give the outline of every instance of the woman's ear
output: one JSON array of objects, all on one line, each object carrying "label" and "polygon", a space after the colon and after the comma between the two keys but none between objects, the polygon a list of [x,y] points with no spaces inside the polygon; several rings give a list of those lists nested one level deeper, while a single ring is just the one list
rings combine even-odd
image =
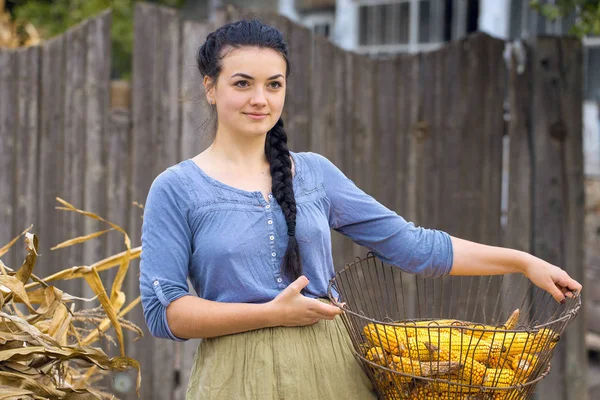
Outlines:
[{"label": "woman's ear", "polygon": [[211,78],[207,76],[205,76],[203,82],[204,88],[205,90],[206,98],[209,104],[213,104],[215,103],[214,92],[214,85]]}]

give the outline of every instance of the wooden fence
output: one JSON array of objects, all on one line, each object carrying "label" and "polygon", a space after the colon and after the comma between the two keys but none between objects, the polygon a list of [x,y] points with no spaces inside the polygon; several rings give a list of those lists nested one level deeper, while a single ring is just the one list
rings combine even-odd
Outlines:
[{"label": "wooden fence", "polygon": [[[279,28],[288,40],[292,68],[284,117],[292,151],[315,151],[329,158],[361,188],[385,205],[418,225],[445,230],[452,235],[488,244],[508,246],[533,253],[566,269],[575,278],[583,282],[583,226],[584,204],[582,137],[582,49],[578,40],[541,36],[519,46],[478,33],[435,52],[376,60],[342,50],[325,39],[278,15],[261,15],[262,20]],[[54,210],[56,195],[127,228],[134,246],[140,245],[141,209],[131,205],[132,201],[144,202],[152,180],[167,167],[201,152],[209,143],[204,128],[208,116],[194,54],[214,25],[183,20],[176,10],[141,4],[136,7],[131,110],[110,108],[110,13],[100,15],[37,47],[0,52],[0,245],[32,223],[41,241],[37,275],[45,275],[69,266],[87,264],[125,248],[119,235],[54,253],[48,249],[58,242],[99,228],[93,221]],[[125,349],[142,364],[142,399],[183,399],[198,340],[179,343],[152,338],[144,324],[140,306],[131,313],[129,318],[143,328],[146,336]],[[552,374],[538,387],[539,399],[586,399],[585,319],[583,313],[571,324],[555,355]],[[332,230],[334,258],[337,268],[367,251]],[[509,163],[507,224],[500,222],[504,156]],[[133,374],[120,374],[110,390],[125,400],[136,396],[128,387]],[[136,262],[124,285],[128,301],[140,295]],[[57,285],[75,295],[91,295],[82,282]],[[18,247],[3,259],[7,265],[17,266],[22,256]],[[503,137],[510,137],[509,154],[503,154]],[[115,272],[103,273],[107,283]],[[224,20],[238,17],[232,12]],[[497,287],[490,295],[501,295]]]}]

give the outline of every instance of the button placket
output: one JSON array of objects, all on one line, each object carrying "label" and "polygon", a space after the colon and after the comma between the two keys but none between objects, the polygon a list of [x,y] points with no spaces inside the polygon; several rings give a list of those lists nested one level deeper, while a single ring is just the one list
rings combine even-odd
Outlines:
[{"label": "button placket", "polygon": [[[283,280],[279,275],[279,269],[277,263],[277,255],[275,243],[275,230],[273,226],[273,215],[271,206],[270,202],[264,205],[265,213],[267,220],[267,229],[269,242],[270,254],[271,261],[272,261],[274,276],[275,279],[278,284],[282,284]],[[270,201],[273,197],[272,194],[267,195]],[[262,200],[264,201],[264,197]]]}]

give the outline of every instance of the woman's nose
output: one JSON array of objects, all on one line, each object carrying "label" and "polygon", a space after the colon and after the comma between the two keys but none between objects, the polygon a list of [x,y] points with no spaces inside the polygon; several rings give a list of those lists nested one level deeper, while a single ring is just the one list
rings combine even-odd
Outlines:
[{"label": "woman's nose", "polygon": [[266,104],[266,98],[263,90],[262,89],[258,89],[253,92],[251,100],[251,103],[255,105],[262,105]]}]

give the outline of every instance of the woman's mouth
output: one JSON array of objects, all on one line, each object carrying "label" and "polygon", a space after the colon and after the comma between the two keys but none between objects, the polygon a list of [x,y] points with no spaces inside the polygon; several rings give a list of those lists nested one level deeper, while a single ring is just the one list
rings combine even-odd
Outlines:
[{"label": "woman's mouth", "polygon": [[269,114],[251,113],[243,113],[246,115],[250,118],[254,120],[260,120],[265,119],[268,115]]}]

